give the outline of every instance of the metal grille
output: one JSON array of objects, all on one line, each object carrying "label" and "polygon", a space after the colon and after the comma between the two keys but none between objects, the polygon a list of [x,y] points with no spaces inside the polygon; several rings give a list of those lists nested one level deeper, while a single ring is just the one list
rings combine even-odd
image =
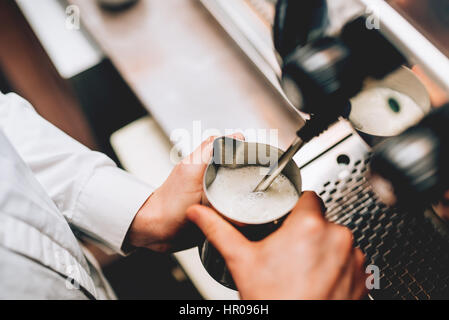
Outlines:
[{"label": "metal grille", "polygon": [[369,159],[355,161],[351,173],[346,178],[324,183],[320,196],[325,202],[327,209],[326,217],[331,221],[348,227],[353,232],[355,243],[367,256],[367,263],[378,266],[381,272],[380,283],[380,289],[370,291],[371,296],[376,299],[449,299],[449,242],[434,226],[430,219],[423,214],[411,214],[398,212],[387,207],[378,200],[364,177]]}]

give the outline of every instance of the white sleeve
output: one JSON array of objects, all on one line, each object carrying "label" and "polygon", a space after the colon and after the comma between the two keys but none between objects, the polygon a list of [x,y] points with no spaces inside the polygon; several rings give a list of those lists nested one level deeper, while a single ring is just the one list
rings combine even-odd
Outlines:
[{"label": "white sleeve", "polygon": [[5,95],[0,92],[0,126],[15,148],[68,221],[75,226],[105,243],[116,252],[120,252],[125,236],[136,213],[150,195],[153,189],[126,172],[116,167],[115,163],[102,153],[92,151],[70,137],[38,115],[32,106],[25,100],[15,94],[9,94]]}]

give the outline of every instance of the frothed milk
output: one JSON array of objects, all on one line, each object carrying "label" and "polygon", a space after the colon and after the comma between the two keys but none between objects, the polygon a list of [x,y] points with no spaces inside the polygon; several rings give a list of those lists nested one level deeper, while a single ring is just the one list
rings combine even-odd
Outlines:
[{"label": "frothed milk", "polygon": [[296,203],[299,197],[298,193],[293,185],[288,178],[281,174],[277,177],[269,188],[264,192],[253,192],[253,190],[267,172],[269,168],[258,166],[248,166],[240,168],[234,169],[223,167],[218,167],[216,178],[207,189],[209,200],[215,208],[229,217],[237,221],[248,223],[260,223],[275,220],[292,209]]}]

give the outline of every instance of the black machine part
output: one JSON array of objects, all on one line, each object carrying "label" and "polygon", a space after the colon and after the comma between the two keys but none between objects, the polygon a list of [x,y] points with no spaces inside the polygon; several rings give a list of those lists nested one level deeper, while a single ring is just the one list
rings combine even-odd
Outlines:
[{"label": "black machine part", "polygon": [[361,90],[364,80],[369,77],[380,79],[392,72],[406,62],[402,54],[376,29],[368,29],[365,17],[360,17],[346,24],[338,38],[332,37],[323,37],[296,47],[291,53],[284,58],[282,69],[282,84],[286,94],[297,108],[306,113],[319,115],[326,114],[334,114],[338,116],[344,115],[350,98],[354,96]]},{"label": "black machine part", "polygon": [[273,34],[274,46],[282,59],[289,55],[296,47],[305,45],[307,43],[324,36],[324,32],[328,25],[328,17],[327,0],[321,0],[295,1],[285,0],[278,0],[276,6],[276,13],[273,28]]},{"label": "black machine part", "polygon": [[347,24],[343,29],[339,38],[333,37],[323,37],[327,16],[326,2],[316,0],[308,2],[288,1],[279,1],[276,10],[275,23],[273,29],[275,46],[282,59],[282,85],[285,93],[292,103],[299,109],[311,115],[311,119],[306,121],[303,127],[297,131],[297,137],[276,164],[271,167],[269,171],[253,191],[262,191],[267,189],[288,162],[302,146],[314,137],[319,135],[340,117],[349,115],[350,104],[349,99],[357,94],[362,88],[364,80],[368,77],[381,78],[395,70],[405,62],[404,58],[396,48],[375,29],[368,29],[365,17],[360,17]]},{"label": "black machine part", "polygon": [[441,199],[443,195],[449,188],[449,104],[435,110],[428,115],[418,124],[398,136],[388,139],[376,147],[371,160],[369,178],[375,191],[386,204],[401,207],[410,211],[421,209]]}]

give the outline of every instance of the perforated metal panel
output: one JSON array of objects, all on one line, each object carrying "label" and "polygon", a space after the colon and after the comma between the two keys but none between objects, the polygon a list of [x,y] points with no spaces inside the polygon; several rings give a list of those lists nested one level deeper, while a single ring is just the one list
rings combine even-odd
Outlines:
[{"label": "perforated metal panel", "polygon": [[369,159],[355,159],[350,166],[350,174],[343,179],[337,179],[325,182],[320,193],[326,205],[327,209],[326,217],[331,221],[348,227],[353,232],[355,243],[367,255],[367,263],[377,265],[381,270],[380,290],[373,290],[369,293],[375,299],[438,299],[449,298],[449,242],[442,234],[438,232],[431,220],[423,214],[414,214],[398,212],[387,207],[379,201],[364,177]]}]

